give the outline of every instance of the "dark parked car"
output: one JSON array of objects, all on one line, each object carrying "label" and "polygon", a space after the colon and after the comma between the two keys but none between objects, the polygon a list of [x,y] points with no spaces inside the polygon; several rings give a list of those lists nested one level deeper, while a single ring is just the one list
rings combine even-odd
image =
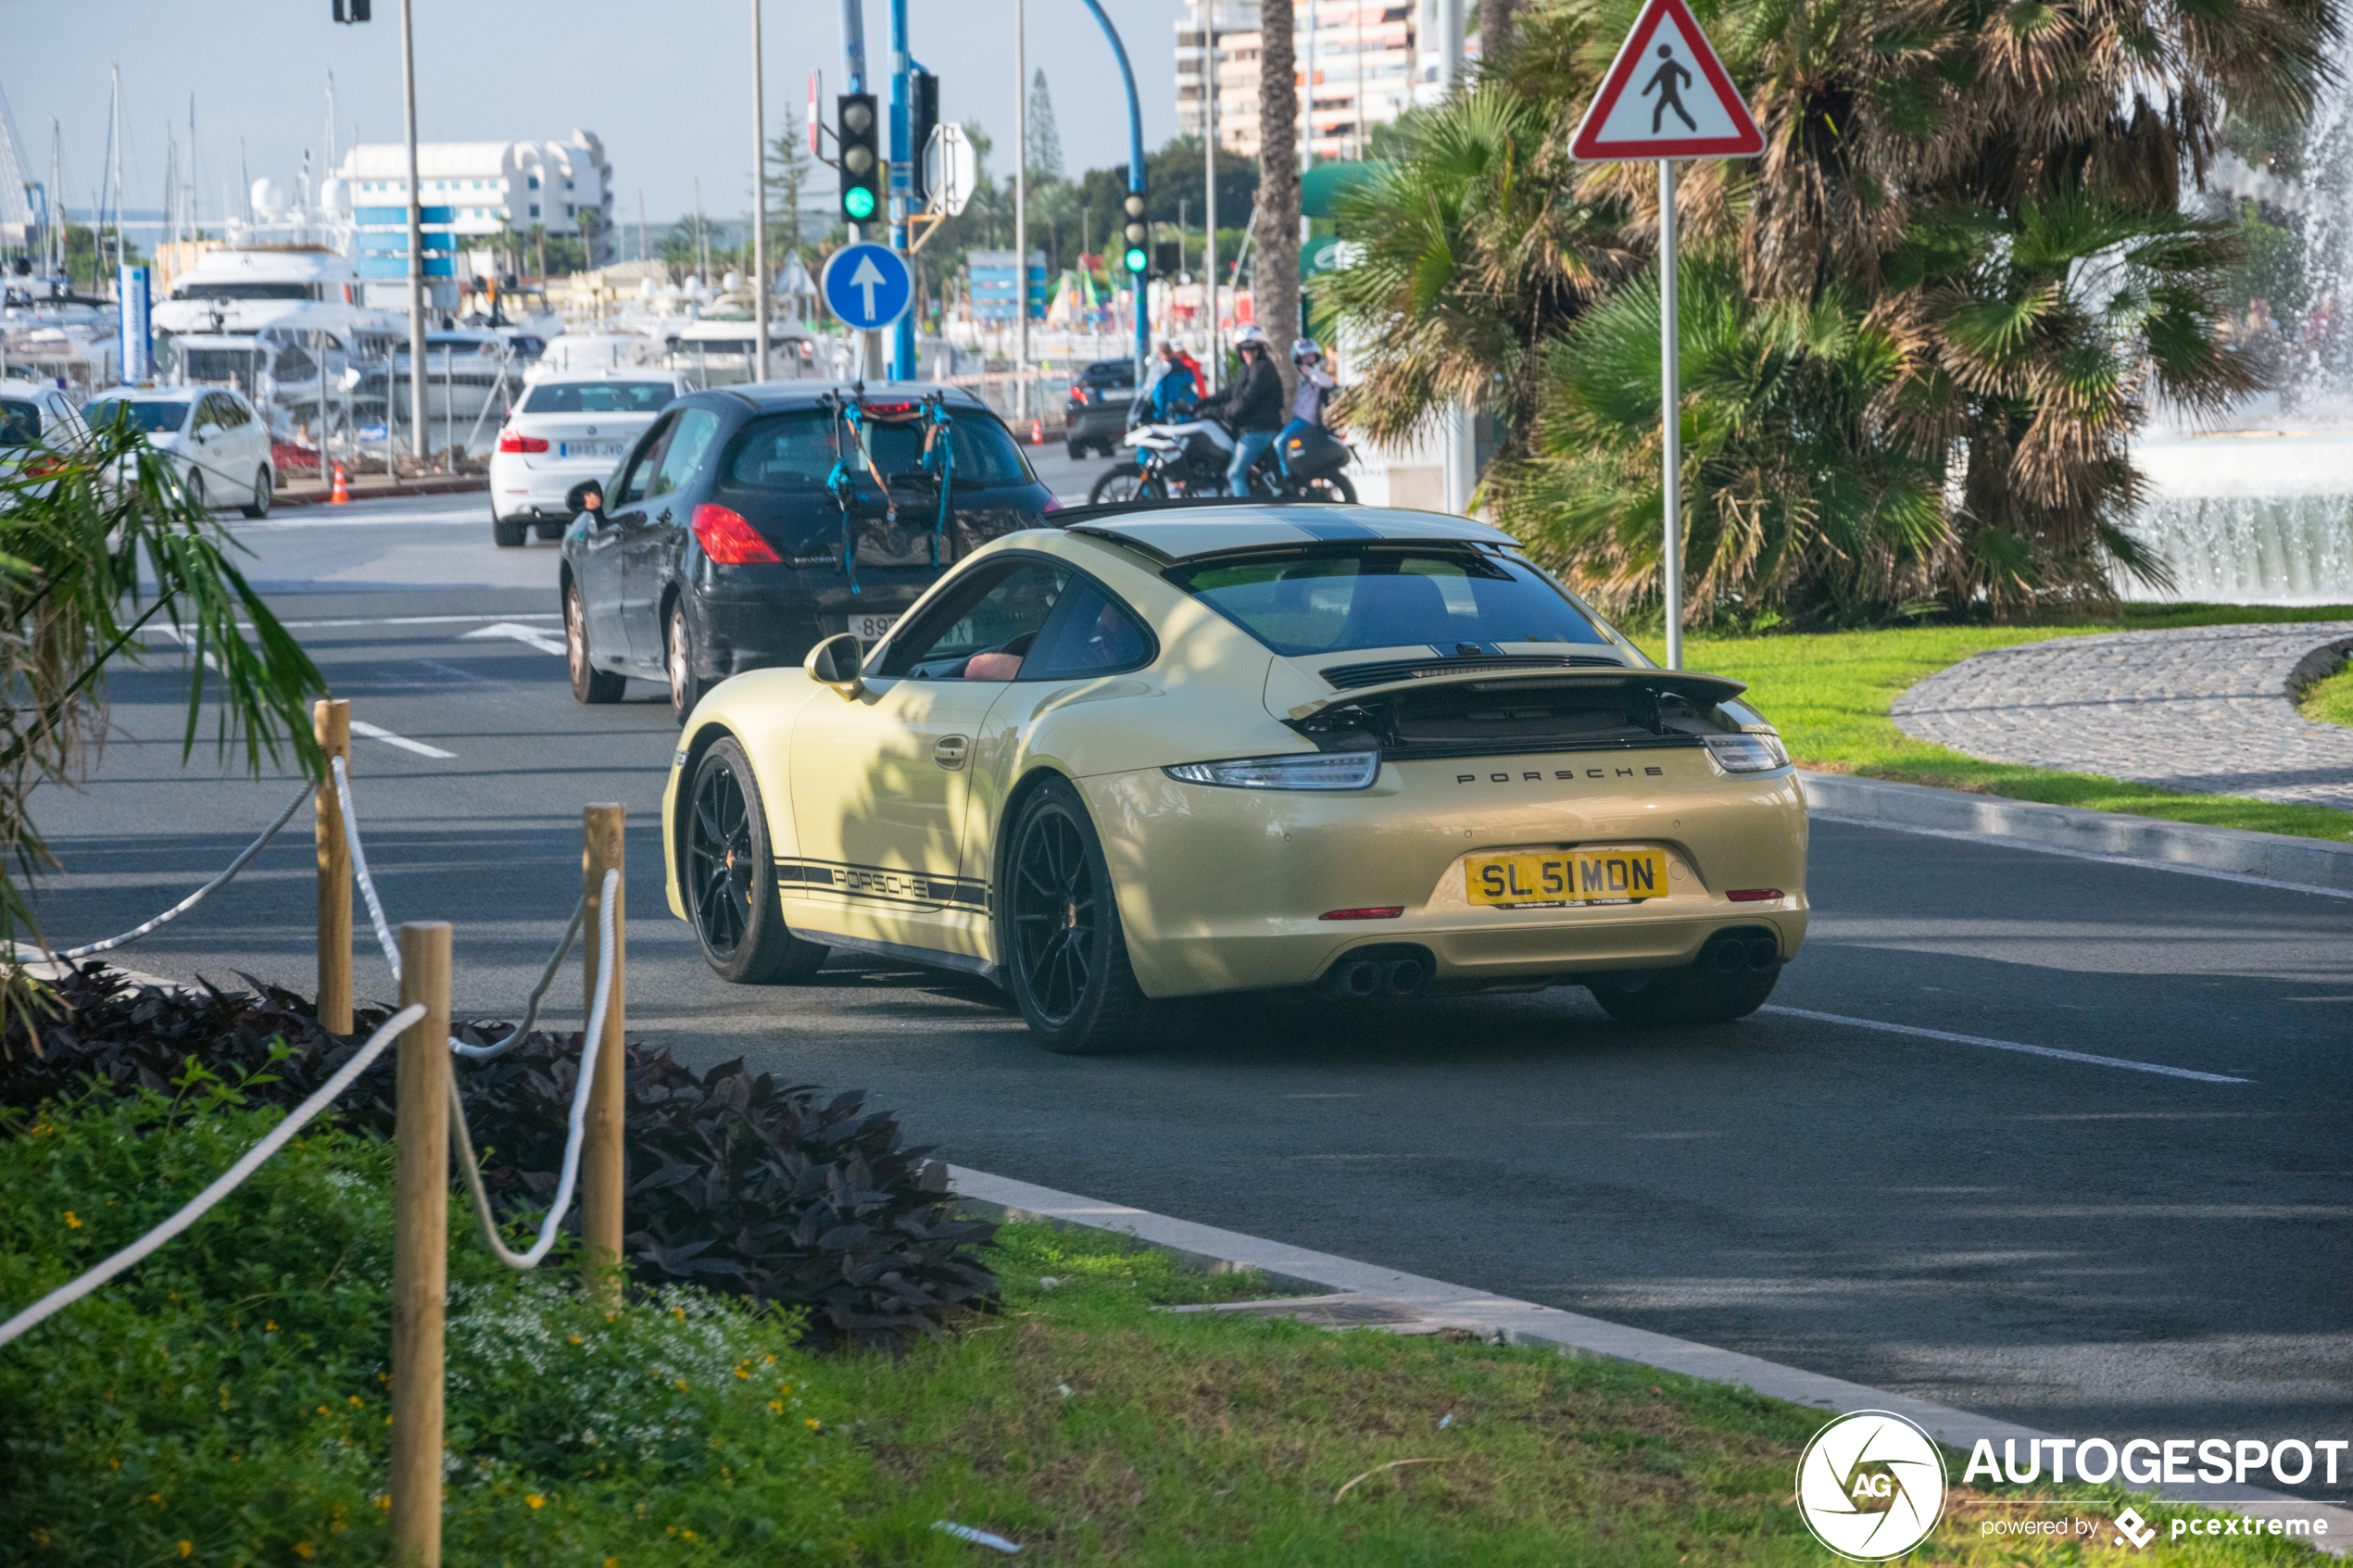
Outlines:
[{"label": "dark parked car", "polygon": [[1040,523],[1054,504],[1001,420],[970,392],[912,383],[847,386],[808,383],[717,388],[680,398],[633,445],[610,479],[575,484],[568,500],[576,513],[564,537],[560,576],[572,692],[583,703],[618,701],[628,677],[665,680],[681,720],[714,682],[745,670],[799,664],[817,641],[850,630],[870,645],[951,565],[990,539]]},{"label": "dark parked car", "polygon": [[1065,408],[1067,452],[1073,459],[1084,458],[1091,447],[1105,457],[1114,456],[1127,433],[1130,410],[1136,396],[1135,366],[1130,359],[1090,362],[1073,381]]}]

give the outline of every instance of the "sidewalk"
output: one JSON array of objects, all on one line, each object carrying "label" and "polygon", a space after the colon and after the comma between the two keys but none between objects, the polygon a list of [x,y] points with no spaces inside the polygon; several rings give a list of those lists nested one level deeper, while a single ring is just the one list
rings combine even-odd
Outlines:
[{"label": "sidewalk", "polygon": [[[396,480],[378,475],[347,480],[348,497],[354,502],[380,498],[488,492],[487,475],[430,476]],[[274,507],[294,507],[329,504],[333,483],[304,479],[278,487],[271,499]]]}]

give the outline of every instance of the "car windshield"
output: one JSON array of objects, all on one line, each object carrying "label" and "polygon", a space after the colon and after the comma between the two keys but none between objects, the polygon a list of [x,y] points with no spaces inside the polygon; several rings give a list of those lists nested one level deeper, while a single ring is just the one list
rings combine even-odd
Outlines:
[{"label": "car windshield", "polygon": [[662,382],[626,382],[599,380],[595,382],[543,383],[528,394],[522,411],[527,414],[653,414],[668,405],[675,396],[673,383]]},{"label": "car windshield", "polygon": [[[720,489],[752,492],[822,490],[838,455],[855,463],[855,447],[849,427],[822,409],[810,409],[753,420],[730,442],[722,458]],[[1033,482],[1017,448],[1004,429],[986,414],[958,412],[949,431],[952,477],[961,486],[991,487],[1026,484]],[[925,431],[919,420],[869,426],[874,466],[887,478],[896,480],[918,470]]]},{"label": "car windshield", "polygon": [[31,401],[11,397],[0,399],[0,447],[24,447],[37,445],[39,441],[40,420],[38,407]]},{"label": "car windshield", "polygon": [[1167,577],[1283,656],[1302,656],[1425,644],[1451,656],[1472,645],[1488,653],[1495,644],[1561,643],[1607,646],[1609,640],[1572,600],[1526,563],[1466,548],[1367,546],[1311,546],[1172,569]]},{"label": "car windshield", "polygon": [[101,428],[120,416],[131,426],[149,434],[178,433],[185,420],[191,404],[183,401],[99,399],[90,404],[85,416],[92,426]]}]

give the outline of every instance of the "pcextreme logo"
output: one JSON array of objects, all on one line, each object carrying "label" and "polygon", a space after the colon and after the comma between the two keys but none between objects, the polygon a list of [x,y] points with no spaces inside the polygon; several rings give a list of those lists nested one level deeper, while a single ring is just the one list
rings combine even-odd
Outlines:
[{"label": "pcextreme logo", "polygon": [[1944,1510],[1946,1485],[1942,1455],[1925,1430],[1894,1412],[1865,1410],[1843,1415],[1821,1429],[1807,1445],[1797,1466],[1795,1495],[1801,1515],[1815,1537],[1837,1556],[1855,1562],[1881,1562],[1906,1554],[1932,1532]]}]

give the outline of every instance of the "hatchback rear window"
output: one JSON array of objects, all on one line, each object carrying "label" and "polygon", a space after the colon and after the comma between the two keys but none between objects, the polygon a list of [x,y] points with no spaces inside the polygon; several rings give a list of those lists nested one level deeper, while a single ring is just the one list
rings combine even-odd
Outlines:
[{"label": "hatchback rear window", "polygon": [[185,420],[190,406],[188,402],[121,399],[100,399],[90,404],[85,416],[92,426],[105,426],[119,416],[126,420],[131,427],[150,434],[177,433]]},{"label": "hatchback rear window", "polygon": [[521,411],[529,414],[652,414],[666,407],[675,395],[672,383],[665,382],[601,381],[579,383],[544,383],[531,390]]},{"label": "hatchback rear window", "polygon": [[1463,644],[1545,643],[1607,645],[1609,640],[1570,598],[1525,563],[1469,550],[1366,546],[1320,546],[1171,569],[1168,578],[1235,622],[1279,655],[1305,656],[1427,644],[1450,656]]},{"label": "hatchback rear window", "polygon": [[[729,444],[723,457],[719,484],[724,490],[756,491],[821,491],[837,458],[858,465],[854,438],[847,423],[827,411],[814,408],[761,418],[747,424]],[[955,413],[950,430],[951,474],[960,486],[992,487],[1029,484],[1031,476],[1009,433],[990,417],[975,413]],[[869,426],[873,465],[887,479],[895,481],[920,471],[925,429],[920,421]]]}]

